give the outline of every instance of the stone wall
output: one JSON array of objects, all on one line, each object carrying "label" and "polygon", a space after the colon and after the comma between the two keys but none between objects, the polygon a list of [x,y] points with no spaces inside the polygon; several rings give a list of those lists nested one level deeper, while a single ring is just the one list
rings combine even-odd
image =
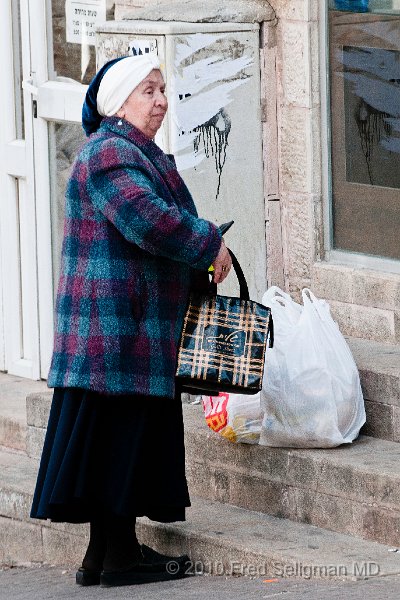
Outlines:
[{"label": "stone wall", "polygon": [[[277,16],[276,37],[276,50],[278,146],[278,158],[276,166],[279,178],[279,196],[281,208],[283,267],[285,287],[296,294],[302,287],[311,285],[311,271],[314,261],[321,259],[322,249],[322,205],[320,127],[319,60],[319,43],[318,0],[270,0]],[[279,239],[271,239],[271,245],[279,244]]]}]

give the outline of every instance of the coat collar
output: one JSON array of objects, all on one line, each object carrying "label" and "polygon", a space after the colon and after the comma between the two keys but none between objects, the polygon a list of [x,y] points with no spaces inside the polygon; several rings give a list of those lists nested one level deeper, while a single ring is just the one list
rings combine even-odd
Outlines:
[{"label": "coat collar", "polygon": [[175,160],[173,156],[164,153],[155,142],[143,134],[140,130],[124,119],[114,116],[104,118],[98,131],[107,130],[127,139],[137,146],[157,167],[163,171],[169,170],[172,168],[176,168]]}]

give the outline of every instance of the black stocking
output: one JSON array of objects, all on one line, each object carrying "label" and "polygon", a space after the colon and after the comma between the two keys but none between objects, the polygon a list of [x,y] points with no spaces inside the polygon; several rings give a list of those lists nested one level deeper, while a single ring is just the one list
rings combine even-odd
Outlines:
[{"label": "black stocking", "polygon": [[135,517],[128,518],[113,516],[108,516],[106,526],[107,543],[106,552],[103,564],[104,570],[113,571],[124,570],[128,569],[142,557],[140,546],[135,533]]},{"label": "black stocking", "polygon": [[106,552],[107,539],[104,520],[99,518],[90,522],[90,538],[88,547],[82,563],[82,567],[88,570],[102,570],[103,566],[103,562]]}]

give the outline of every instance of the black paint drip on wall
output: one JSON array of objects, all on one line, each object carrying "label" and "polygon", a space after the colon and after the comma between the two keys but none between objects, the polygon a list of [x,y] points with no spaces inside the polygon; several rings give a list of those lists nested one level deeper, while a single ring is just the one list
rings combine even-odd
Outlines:
[{"label": "black paint drip on wall", "polygon": [[379,144],[380,140],[385,136],[389,137],[392,132],[392,128],[388,120],[391,116],[387,113],[375,109],[363,100],[361,101],[355,115],[359,133],[362,150],[365,157],[370,184],[374,186],[374,181],[372,165],[372,157],[374,146]]},{"label": "black paint drip on wall", "polygon": [[199,152],[200,145],[203,145],[205,154],[208,159],[212,155],[215,160],[215,164],[218,177],[218,183],[216,195],[217,200],[220,189],[222,172],[226,159],[226,153],[228,145],[228,139],[231,128],[231,120],[224,108],[221,108],[216,115],[206,122],[194,128],[194,131],[199,133],[193,141],[195,154]]}]

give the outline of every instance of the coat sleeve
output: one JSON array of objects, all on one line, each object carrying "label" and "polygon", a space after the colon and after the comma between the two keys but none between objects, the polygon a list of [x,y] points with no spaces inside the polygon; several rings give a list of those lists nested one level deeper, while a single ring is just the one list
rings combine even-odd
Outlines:
[{"label": "coat sleeve", "polygon": [[116,164],[91,170],[87,190],[91,201],[128,241],[153,254],[184,262],[197,269],[206,270],[215,259],[220,249],[222,236],[217,226],[209,221],[200,218],[175,204],[170,205],[154,191],[155,185],[145,167],[139,164]]}]

